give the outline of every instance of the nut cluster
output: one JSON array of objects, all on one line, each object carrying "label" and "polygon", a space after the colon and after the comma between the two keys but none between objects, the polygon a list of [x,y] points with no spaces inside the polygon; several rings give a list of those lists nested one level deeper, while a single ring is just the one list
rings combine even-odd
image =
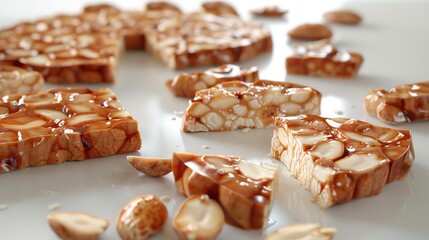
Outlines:
[{"label": "nut cluster", "polygon": [[7,95],[16,94],[22,95],[27,94],[32,94],[37,93],[43,90],[44,86],[44,80],[41,74],[37,72],[31,71],[27,71],[21,68],[17,67],[9,66],[5,65],[5,66],[0,65],[0,97]]}]

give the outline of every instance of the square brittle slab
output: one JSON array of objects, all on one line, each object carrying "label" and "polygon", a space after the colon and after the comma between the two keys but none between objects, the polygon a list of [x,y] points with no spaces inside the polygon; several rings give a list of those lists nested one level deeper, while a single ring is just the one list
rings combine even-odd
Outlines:
[{"label": "square brittle slab", "polygon": [[24,168],[30,166],[38,166],[50,164],[56,164],[70,160],[82,160],[91,158],[109,156],[115,154],[126,153],[140,149],[141,143],[137,122],[124,110],[114,94],[110,89],[104,88],[94,91],[86,89],[63,88],[65,89],[53,89],[39,94],[6,96],[0,101],[0,173]]}]

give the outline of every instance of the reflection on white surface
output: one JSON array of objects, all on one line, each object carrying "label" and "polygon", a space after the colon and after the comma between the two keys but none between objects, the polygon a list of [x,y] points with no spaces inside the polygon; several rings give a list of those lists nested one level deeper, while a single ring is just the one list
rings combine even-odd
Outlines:
[{"label": "reflection on white surface", "polygon": [[326,95],[328,96],[323,96],[321,103],[321,114],[325,117],[344,117],[347,113],[351,107],[346,105],[347,104],[344,98],[331,95]]},{"label": "reflection on white surface", "polygon": [[[289,15],[282,20],[257,19],[269,25],[275,39],[273,52],[242,63],[242,67],[255,65],[260,67],[261,79],[283,80],[311,86],[323,93],[322,115],[334,117],[341,116],[365,120],[378,125],[388,126],[365,113],[362,107],[362,99],[371,88],[388,88],[402,83],[424,81],[429,75],[427,57],[429,37],[427,30],[429,1],[322,1],[318,0],[284,1],[280,0],[252,1],[233,1],[245,18],[250,18],[246,11],[250,8],[276,4],[289,10]],[[57,239],[46,223],[47,207],[51,204],[59,202],[61,211],[74,211],[85,212],[110,219],[111,225],[102,239],[119,239],[114,224],[119,210],[130,200],[138,195],[154,193],[160,196],[170,196],[171,200],[165,202],[169,213],[169,221],[162,231],[152,239],[178,239],[170,224],[172,217],[185,198],[176,192],[172,174],[159,178],[146,177],[129,166],[125,154],[109,157],[22,170],[0,175],[0,204],[7,204],[8,208],[0,212],[0,239]],[[413,130],[416,158],[411,175],[404,180],[388,184],[378,196],[357,200],[322,211],[311,200],[310,194],[300,186],[296,180],[290,177],[287,169],[283,166],[278,192],[267,229],[259,231],[246,231],[226,225],[218,239],[263,239],[266,234],[287,224],[302,222],[317,222],[327,227],[338,228],[336,239],[426,239],[429,234],[427,223],[429,196],[427,184],[429,180],[429,167],[427,145],[429,133],[428,121],[393,127]],[[202,154],[225,154],[238,155],[250,160],[274,161],[268,157],[273,129],[252,130],[246,134],[240,131],[220,133],[206,133],[186,134],[180,131],[182,117],[174,115],[174,111],[186,110],[187,100],[173,97],[164,86],[165,81],[180,72],[202,70],[207,67],[171,71],[149,54],[141,51],[126,52],[118,67],[118,80],[115,84],[79,85],[93,89],[104,86],[112,88],[128,111],[138,120],[143,146],[141,151],[129,154],[158,157],[169,157],[173,151],[187,151]],[[320,21],[322,13],[343,4],[347,8],[354,9],[364,16],[363,25],[356,27],[333,25],[334,37],[333,42],[343,49],[360,51],[366,60],[357,78],[352,80],[320,78],[286,75],[285,68],[285,57],[292,52],[285,33],[299,23]],[[52,15],[62,12],[78,12],[85,3],[101,2],[97,0],[52,1],[44,0],[36,1],[23,0],[19,1],[0,1],[0,25],[4,26],[46,15]],[[107,1],[128,9],[140,9],[145,1],[139,0]],[[187,10],[198,9],[198,1],[185,1],[174,0]],[[338,110],[343,111],[343,115],[336,114]],[[49,190],[56,194],[46,194]]]}]

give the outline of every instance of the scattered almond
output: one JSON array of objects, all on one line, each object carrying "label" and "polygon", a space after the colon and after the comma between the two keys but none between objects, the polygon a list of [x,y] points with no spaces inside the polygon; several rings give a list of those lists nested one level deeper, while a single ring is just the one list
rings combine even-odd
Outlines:
[{"label": "scattered almond", "polygon": [[331,11],[324,14],[324,17],[327,21],[335,23],[345,24],[356,25],[361,23],[362,19],[360,15],[351,11],[340,10],[336,11]]},{"label": "scattered almond", "polygon": [[331,38],[333,34],[329,27],[323,24],[304,24],[295,28],[288,32],[289,37],[294,39],[305,40],[319,40],[324,39]]},{"label": "scattered almond", "polygon": [[149,176],[156,177],[164,176],[172,171],[172,160],[168,158],[155,158],[147,157],[131,156],[127,156],[127,159],[132,166],[137,170]]},{"label": "scattered almond", "polygon": [[48,215],[48,222],[53,231],[62,239],[67,240],[77,239],[82,240],[87,240],[98,239],[103,232],[108,228],[109,222],[107,219],[100,218],[83,213],[57,212]]},{"label": "scattered almond", "polygon": [[149,195],[143,195],[135,198],[128,203],[119,213],[117,220],[117,231],[122,240],[136,240],[145,239],[159,232],[167,221],[168,213],[166,208],[159,198],[151,194]]},{"label": "scattered almond", "polygon": [[206,195],[195,195],[190,197],[182,204],[173,220],[173,227],[182,239],[215,239],[222,229],[225,219],[223,211],[217,202],[211,199]]},{"label": "scattered almond", "polygon": [[286,226],[273,232],[269,234],[266,240],[297,240],[301,239],[312,240],[328,240],[332,239],[336,232],[336,229],[332,228],[322,228],[317,224],[305,223],[307,224],[295,224]]}]

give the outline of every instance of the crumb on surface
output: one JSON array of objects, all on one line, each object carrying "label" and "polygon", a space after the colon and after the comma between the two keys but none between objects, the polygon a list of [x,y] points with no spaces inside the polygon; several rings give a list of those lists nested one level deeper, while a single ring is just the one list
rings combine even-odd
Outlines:
[{"label": "crumb on surface", "polygon": [[160,199],[162,201],[169,201],[172,199],[168,196],[164,195],[165,196],[161,196]]},{"label": "crumb on surface", "polygon": [[202,148],[205,149],[209,149],[211,148],[207,145],[203,145]]},{"label": "crumb on surface", "polygon": [[345,113],[341,110],[336,110],[334,113],[338,115],[342,115]]},{"label": "crumb on surface", "polygon": [[247,133],[250,132],[251,129],[249,128],[243,128],[242,131],[243,133]]},{"label": "crumb on surface", "polygon": [[172,117],[171,120],[174,121],[176,120],[176,117]]},{"label": "crumb on surface", "polygon": [[52,203],[54,204],[50,204],[48,207],[48,210],[52,211],[57,209],[61,206],[60,205],[59,203]]},{"label": "crumb on surface", "polygon": [[176,116],[180,116],[184,114],[184,111],[174,111],[174,113]]}]

